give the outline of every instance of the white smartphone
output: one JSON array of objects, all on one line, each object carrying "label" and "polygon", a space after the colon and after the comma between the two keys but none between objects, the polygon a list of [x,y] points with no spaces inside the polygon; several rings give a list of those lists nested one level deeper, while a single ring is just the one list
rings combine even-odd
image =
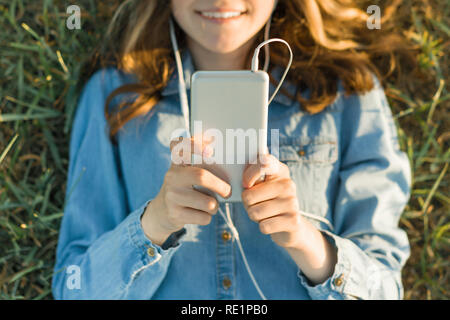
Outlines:
[{"label": "white smartphone", "polygon": [[219,201],[238,202],[242,201],[241,194],[243,190],[242,183],[242,174],[247,163],[255,163],[259,154],[267,153],[268,98],[269,90],[269,75],[264,71],[238,70],[240,71],[198,71],[193,74],[191,80],[191,109],[190,132],[192,136],[201,134],[205,137],[214,137],[214,141],[210,145],[214,151],[213,156],[209,158],[209,163],[203,161],[201,156],[193,155],[192,164],[207,169],[231,185],[232,195],[226,199],[204,188],[197,186],[195,188],[215,197]]}]

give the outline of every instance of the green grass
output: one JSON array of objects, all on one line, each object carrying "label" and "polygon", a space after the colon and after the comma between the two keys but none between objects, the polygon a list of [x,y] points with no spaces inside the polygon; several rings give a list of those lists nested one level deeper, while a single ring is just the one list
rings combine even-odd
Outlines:
[{"label": "green grass", "polygon": [[[68,160],[68,140],[77,99],[74,88],[80,69],[81,62],[99,40],[115,5],[101,5],[99,1],[80,0],[76,2],[82,9],[82,30],[68,30],[65,25],[66,9],[59,1],[0,0],[0,112],[0,299],[51,299],[51,278],[60,220],[63,212]],[[402,19],[397,22],[409,39],[420,47],[418,72],[405,82],[388,83],[386,92],[398,125],[401,146],[407,153],[412,164],[413,184],[412,196],[401,218],[401,225],[408,233],[412,248],[412,254],[403,272],[406,299],[449,299],[449,291],[450,179],[450,124],[449,94],[447,90],[450,5],[447,0],[422,1],[404,0],[402,4]]]}]

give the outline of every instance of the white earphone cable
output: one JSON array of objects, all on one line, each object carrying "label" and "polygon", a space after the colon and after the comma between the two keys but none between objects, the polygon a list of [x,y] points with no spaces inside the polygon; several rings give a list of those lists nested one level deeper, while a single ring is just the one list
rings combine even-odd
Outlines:
[{"label": "white earphone cable", "polygon": [[268,102],[269,106],[271,102],[277,93],[281,86],[289,70],[293,60],[293,54],[291,49],[289,45],[285,40],[277,38],[273,38],[268,40],[267,40],[258,45],[258,46],[255,50],[252,60],[251,70],[255,72],[256,71],[258,71],[258,67],[259,61],[258,57],[259,53],[261,47],[271,42],[275,42],[276,41],[284,43],[288,47],[290,54],[290,58],[287,66],[282,76],[278,85],[270,98]]},{"label": "white earphone cable", "polygon": [[[266,73],[268,70],[270,59],[270,57],[269,46],[265,46],[265,61],[263,69]],[[270,29],[272,17],[272,14],[271,16],[266,24],[265,28],[264,37],[264,41],[267,41],[270,33]]]},{"label": "white earphone cable", "polygon": [[230,214],[230,207],[228,207],[232,204],[228,202],[225,203],[226,217],[220,207],[219,208],[218,210],[221,215],[230,229],[233,235],[237,242],[239,250],[244,262],[244,264],[249,275],[256,289],[262,300],[267,300],[267,299],[260,288],[253,274],[249,265],[244,251],[239,237],[239,234],[232,221]]},{"label": "white earphone cable", "polygon": [[174,51],[177,68],[179,81],[178,83],[179,89],[180,101],[185,122],[185,126],[187,131],[187,137],[190,137],[190,126],[188,101],[185,81],[184,76],[182,63],[179,50],[177,43],[173,22],[171,17],[169,20],[170,28],[170,33],[171,41]]}]

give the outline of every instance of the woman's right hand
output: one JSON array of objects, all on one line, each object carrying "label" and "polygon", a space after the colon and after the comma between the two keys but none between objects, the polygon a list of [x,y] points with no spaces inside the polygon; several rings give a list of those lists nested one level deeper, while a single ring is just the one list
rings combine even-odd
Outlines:
[{"label": "woman's right hand", "polygon": [[[208,170],[190,165],[191,154],[185,155],[181,152],[176,162],[172,161],[171,165],[165,176],[164,181],[159,193],[148,205],[141,219],[141,223],[145,234],[152,242],[161,246],[172,233],[183,228],[185,224],[193,224],[206,225],[210,223],[212,216],[217,213],[219,203],[215,198],[194,189],[193,185],[202,186],[220,195],[221,197],[226,198],[231,195],[231,186],[226,182],[214,175]],[[179,138],[181,139],[171,141],[170,146],[171,154],[177,145],[177,150],[189,150],[188,146],[190,146],[191,153],[195,153],[205,157],[211,154],[211,149],[204,143],[203,145],[193,138]],[[177,155],[173,155],[172,160]]]}]

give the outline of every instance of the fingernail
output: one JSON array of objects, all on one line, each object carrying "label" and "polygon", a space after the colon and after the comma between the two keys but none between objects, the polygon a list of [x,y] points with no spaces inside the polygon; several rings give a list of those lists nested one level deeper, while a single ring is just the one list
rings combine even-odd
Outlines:
[{"label": "fingernail", "polygon": [[229,192],[227,196],[225,197],[227,198],[231,197],[232,191],[231,186],[229,189]]}]

